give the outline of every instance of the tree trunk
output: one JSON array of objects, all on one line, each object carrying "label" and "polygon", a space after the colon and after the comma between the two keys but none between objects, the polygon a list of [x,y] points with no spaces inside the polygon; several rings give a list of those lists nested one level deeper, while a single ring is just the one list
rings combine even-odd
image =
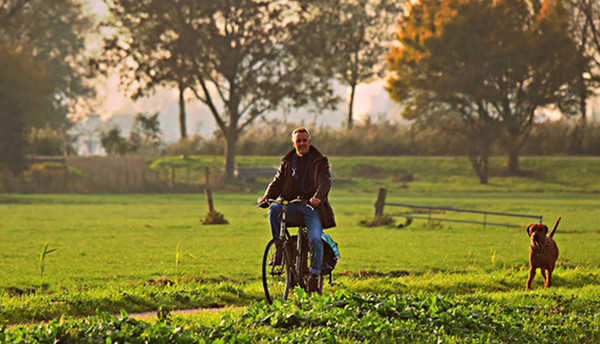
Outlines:
[{"label": "tree trunk", "polygon": [[225,161],[224,167],[225,171],[225,178],[227,181],[231,181],[234,179],[235,161],[236,150],[236,146],[238,139],[238,132],[233,130],[226,135]]},{"label": "tree trunk", "polygon": [[187,138],[186,116],[185,102],[184,95],[185,88],[184,86],[180,84],[179,87],[179,121],[181,137],[183,139]]},{"label": "tree trunk", "polygon": [[508,148],[507,173],[513,176],[518,175],[520,174],[519,159],[519,149],[516,147],[512,147],[512,146]]},{"label": "tree trunk", "polygon": [[347,130],[348,130],[352,129],[353,125],[353,107],[355,96],[356,88],[356,84],[352,84],[354,85],[350,85],[350,94],[348,100],[348,113],[347,126]]},{"label": "tree trunk", "polygon": [[24,153],[27,142],[24,135],[25,129],[25,123],[23,122],[21,114],[17,107],[6,97],[0,94],[0,118],[2,118],[2,126],[0,126],[0,169],[7,168],[11,171],[14,176],[18,176],[25,169],[27,164],[24,157]]},{"label": "tree trunk", "polygon": [[582,154],[584,149],[583,147],[583,143],[585,132],[585,128],[586,124],[580,118],[575,125],[571,133],[570,141],[568,151],[571,154]]},{"label": "tree trunk", "polygon": [[492,132],[489,127],[484,125],[479,127],[473,135],[469,135],[468,132],[463,132],[467,149],[467,154],[474,170],[479,179],[480,183],[485,185],[488,184],[489,176],[489,158],[492,144],[494,139],[494,135],[490,134]]},{"label": "tree trunk", "polygon": [[480,184],[488,184],[489,174],[489,156],[486,154],[482,154],[481,156],[473,155],[469,155],[469,160],[471,161],[473,169],[474,169],[480,181]]},{"label": "tree trunk", "polygon": [[583,154],[583,145],[584,137],[586,129],[587,121],[587,98],[585,86],[583,76],[580,76],[579,107],[581,116],[579,120],[576,124],[572,133],[570,146],[569,148],[569,152],[575,154]]}]

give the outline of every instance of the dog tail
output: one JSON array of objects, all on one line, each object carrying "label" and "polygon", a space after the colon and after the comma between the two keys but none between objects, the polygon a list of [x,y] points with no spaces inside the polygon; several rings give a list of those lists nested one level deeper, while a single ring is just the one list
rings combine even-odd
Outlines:
[{"label": "dog tail", "polygon": [[549,235],[549,237],[553,237],[561,219],[561,217],[558,217],[558,218],[552,230]]}]

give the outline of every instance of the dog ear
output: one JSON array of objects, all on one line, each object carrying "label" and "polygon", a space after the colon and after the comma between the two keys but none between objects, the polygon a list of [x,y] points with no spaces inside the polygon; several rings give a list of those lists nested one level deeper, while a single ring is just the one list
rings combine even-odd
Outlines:
[{"label": "dog ear", "polygon": [[529,237],[531,234],[530,230],[534,224],[530,224],[526,229],[526,231]]},{"label": "dog ear", "polygon": [[545,232],[544,235],[545,237],[548,233],[548,227],[545,225],[543,225],[544,231]]}]

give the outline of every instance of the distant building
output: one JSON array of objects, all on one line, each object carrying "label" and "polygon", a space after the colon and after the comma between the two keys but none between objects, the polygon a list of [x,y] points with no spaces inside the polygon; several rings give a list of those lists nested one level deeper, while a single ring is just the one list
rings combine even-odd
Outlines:
[{"label": "distant building", "polygon": [[76,124],[70,131],[70,135],[77,137],[74,146],[78,156],[103,156],[107,154],[102,147],[100,137],[102,130],[106,127],[105,123],[97,113],[91,113],[86,117],[76,123]]}]

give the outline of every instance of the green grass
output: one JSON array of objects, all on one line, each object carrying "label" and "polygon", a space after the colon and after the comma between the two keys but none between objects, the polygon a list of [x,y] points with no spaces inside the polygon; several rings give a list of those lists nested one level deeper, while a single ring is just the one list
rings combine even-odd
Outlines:
[{"label": "green grass", "polygon": [[[370,190],[385,187],[392,190],[405,191],[405,186],[415,192],[437,192],[441,191],[464,192],[563,192],[600,193],[600,180],[596,176],[596,171],[600,171],[600,157],[521,157],[520,166],[524,173],[522,177],[506,176],[505,157],[491,157],[490,162],[490,179],[488,185],[481,185],[467,158],[463,157],[328,157],[339,189]],[[183,160],[177,157],[169,157],[156,160],[151,166],[159,171],[161,167],[172,166],[176,167],[176,179],[182,182],[187,181],[189,167],[191,182],[195,180],[197,184],[204,185],[204,171],[207,166],[218,175],[223,163],[221,157],[209,156],[191,156]],[[263,156],[237,156],[236,161],[238,167],[278,167],[281,157]],[[237,184],[238,189],[259,192],[271,178],[258,178],[256,182]],[[414,181],[406,184],[395,180],[401,175],[412,175]]]},{"label": "green grass", "polygon": [[[332,165],[337,174],[330,197],[339,226],[328,231],[339,244],[342,258],[335,271],[337,285],[325,287],[328,294],[349,290],[353,292],[410,295],[421,293],[464,299],[471,297],[507,304],[517,303],[527,307],[528,295],[540,295],[544,297],[578,295],[574,302],[591,304],[599,297],[600,255],[600,202],[595,194],[600,190],[595,171],[600,171],[600,158],[523,158],[521,163],[534,177],[504,177],[496,171],[487,186],[478,184],[464,159],[435,158],[331,158]],[[155,310],[162,306],[184,308],[255,304],[263,298],[260,280],[260,264],[264,247],[270,236],[265,211],[254,207],[256,198],[261,195],[266,181],[257,181],[247,193],[215,192],[215,207],[230,223],[226,225],[205,226],[200,223],[208,211],[204,194],[106,195],[0,195],[0,323],[16,323],[55,318],[61,314],[76,316],[95,314],[96,309],[115,314],[121,309],[131,312]],[[521,229],[457,223],[416,220],[405,229],[392,226],[369,228],[359,226],[360,221],[372,215],[378,187],[388,187],[388,202],[540,215],[550,227],[559,215],[563,218],[555,237],[560,250],[553,288],[548,291],[542,290],[541,275],[536,276],[533,294],[523,294],[528,264],[528,240],[524,227],[535,219],[487,219],[491,221],[510,221]],[[247,157],[237,162],[251,166],[269,166],[277,163],[278,157]],[[49,249],[58,249],[45,257],[43,283],[40,288],[40,253],[47,241]],[[480,220],[481,216],[443,212],[434,216],[458,219]],[[415,179],[406,186],[393,180],[398,173],[412,173]],[[159,279],[182,282],[169,286],[148,283]],[[384,211],[389,214],[406,210],[387,206]],[[361,174],[359,170],[375,173],[369,178]],[[405,223],[405,217],[396,217],[398,223]],[[497,159],[494,171],[502,169]]]},{"label": "green grass", "polygon": [[383,343],[575,343],[596,343],[600,338],[600,319],[598,315],[598,286],[590,286],[582,292],[573,295],[561,289],[534,294],[496,293],[492,295],[478,294],[468,296],[436,295],[425,292],[359,293],[344,289],[326,295],[307,298],[305,292],[297,290],[288,302],[276,302],[270,307],[263,302],[256,303],[246,309],[226,309],[220,312],[191,315],[177,315],[164,308],[153,318],[134,319],[122,311],[120,317],[101,312],[97,315],[81,319],[63,316],[46,324],[14,327],[0,327],[0,342],[117,342],[144,343],[149,341],[158,343],[239,342],[248,343],[291,342],[348,343],[364,342]]},{"label": "green grass", "polygon": [[[0,230],[3,235],[3,248],[0,254],[0,287],[34,288],[39,285],[39,254],[45,242],[49,240],[51,248],[61,248],[46,257],[44,279],[51,290],[84,285],[95,287],[110,284],[118,285],[177,275],[176,256],[178,242],[181,251],[191,253],[195,258],[183,254],[178,268],[186,274],[202,278],[217,278],[221,276],[242,280],[259,278],[259,265],[263,248],[269,237],[265,211],[254,207],[255,194],[215,194],[215,207],[230,221],[228,225],[204,226],[199,221],[207,211],[203,195],[91,195],[5,196],[22,203],[0,205],[1,218]],[[410,272],[486,270],[526,265],[528,239],[523,228],[507,228],[442,222],[437,228],[428,228],[426,221],[415,220],[407,229],[388,227],[366,228],[358,226],[359,221],[373,212],[375,193],[340,191],[332,193],[331,198],[339,225],[329,232],[340,245],[342,256],[338,269],[342,271],[373,270],[381,271],[406,270]],[[556,236],[562,254],[558,265],[593,267],[600,266],[600,240],[598,202],[594,195],[565,193],[523,194],[471,194],[443,193],[431,194],[408,193],[389,195],[388,200],[394,202],[542,215],[550,226],[558,216],[564,217]],[[520,219],[513,220],[512,224],[529,224]],[[453,216],[449,213],[437,216]]]}]

